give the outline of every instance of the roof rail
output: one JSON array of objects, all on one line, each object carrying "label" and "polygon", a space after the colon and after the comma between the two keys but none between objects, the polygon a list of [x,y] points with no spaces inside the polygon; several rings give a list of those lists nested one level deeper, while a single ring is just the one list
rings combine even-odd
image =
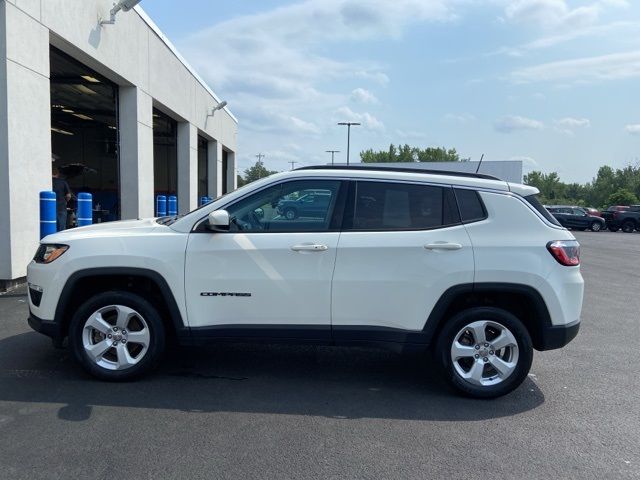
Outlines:
[{"label": "roof rail", "polygon": [[381,166],[373,164],[356,164],[354,165],[320,165],[300,167],[294,170],[354,170],[377,171],[389,171],[407,173],[429,174],[434,175],[452,176],[483,179],[494,180],[502,180],[497,177],[485,174],[443,170],[437,170],[425,168],[414,168],[387,166]]}]

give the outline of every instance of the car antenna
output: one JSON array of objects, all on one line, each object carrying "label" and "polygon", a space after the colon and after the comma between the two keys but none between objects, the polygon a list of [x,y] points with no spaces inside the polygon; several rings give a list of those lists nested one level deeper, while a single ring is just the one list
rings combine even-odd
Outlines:
[{"label": "car antenna", "polygon": [[479,162],[475,173],[477,174],[478,173],[482,163],[484,156],[484,152],[481,156],[481,158]]}]

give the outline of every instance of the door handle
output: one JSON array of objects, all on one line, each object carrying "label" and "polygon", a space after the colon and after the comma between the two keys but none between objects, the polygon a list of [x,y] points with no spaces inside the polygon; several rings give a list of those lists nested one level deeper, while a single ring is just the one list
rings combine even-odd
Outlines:
[{"label": "door handle", "polygon": [[328,246],[323,244],[297,244],[299,245],[295,245],[291,246],[291,250],[296,251],[324,251],[328,250]]},{"label": "door handle", "polygon": [[424,248],[428,250],[458,250],[462,248],[462,245],[458,243],[440,242],[433,243],[424,245]]}]

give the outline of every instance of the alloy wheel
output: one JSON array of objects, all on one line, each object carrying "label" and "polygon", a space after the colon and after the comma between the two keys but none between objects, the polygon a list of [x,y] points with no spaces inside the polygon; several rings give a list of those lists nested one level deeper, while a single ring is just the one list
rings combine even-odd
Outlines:
[{"label": "alloy wheel", "polygon": [[451,359],[455,371],[464,381],[477,386],[490,386],[499,384],[509,377],[515,370],[518,363],[519,351],[517,341],[511,331],[499,323],[488,320],[479,320],[471,323],[462,328],[454,338],[450,350]]},{"label": "alloy wheel", "polygon": [[90,315],[84,323],[82,338],[83,347],[89,359],[98,366],[110,370],[122,370],[132,367],[141,361],[147,352],[150,344],[150,332],[147,322],[138,312],[131,308],[123,305],[111,305],[100,308]]}]

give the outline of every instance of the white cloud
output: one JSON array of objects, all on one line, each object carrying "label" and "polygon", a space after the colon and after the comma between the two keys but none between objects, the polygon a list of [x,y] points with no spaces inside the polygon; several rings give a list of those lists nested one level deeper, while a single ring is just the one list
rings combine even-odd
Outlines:
[{"label": "white cloud", "polygon": [[445,115],[444,119],[447,121],[456,123],[463,124],[469,123],[475,120],[477,118],[475,116],[469,113],[464,112],[459,114],[449,113]]},{"label": "white cloud", "polygon": [[627,132],[628,133],[632,135],[640,135],[640,124],[628,124],[630,125],[626,125],[625,129]]},{"label": "white cloud", "polygon": [[406,130],[397,129],[396,131],[396,135],[401,138],[404,139],[410,139],[423,140],[427,137],[426,133],[418,131],[411,130],[405,131]]},{"label": "white cloud", "polygon": [[357,103],[366,104],[375,104],[379,103],[379,102],[376,96],[368,90],[361,88],[355,88],[351,93],[351,100]]},{"label": "white cloud", "polygon": [[572,9],[568,6],[565,0],[516,0],[509,3],[505,9],[505,16],[508,21],[520,24],[530,24],[548,29],[562,27],[573,28],[592,24],[597,20],[600,9],[598,5],[594,4],[586,6],[582,6]]},{"label": "white cloud", "polygon": [[511,79],[518,83],[540,82],[547,81],[577,82],[581,83],[606,80],[613,80],[640,77],[640,51],[618,53],[601,56],[581,58],[547,63],[525,68],[512,72]]},{"label": "white cloud", "polygon": [[528,169],[538,168],[539,166],[538,162],[533,158],[528,156],[513,156],[509,158],[509,160],[514,161],[522,161],[525,168]]},{"label": "white cloud", "polygon": [[494,126],[497,131],[504,133],[510,133],[521,130],[540,130],[544,128],[544,124],[540,121],[520,116],[505,116],[496,122]]},{"label": "white cloud", "polygon": [[504,55],[512,57],[521,57],[531,51],[546,49],[576,40],[596,37],[605,39],[614,36],[623,36],[629,38],[640,38],[640,22],[634,21],[617,21],[600,25],[592,25],[581,28],[562,29],[560,33],[553,33],[526,43],[515,46],[504,46],[495,51],[486,54],[487,56],[500,55]]},{"label": "white cloud", "polygon": [[360,122],[365,129],[375,131],[382,131],[385,129],[384,124],[368,112],[362,113],[357,113],[346,107],[341,107],[335,111],[334,121],[339,122],[337,121]]},{"label": "white cloud", "polygon": [[600,4],[606,7],[609,6],[621,8],[626,8],[630,7],[630,2],[627,0],[600,0]]},{"label": "white cloud", "polygon": [[583,128],[590,127],[590,120],[585,118],[579,118],[567,117],[558,120],[557,119],[555,123],[560,126],[568,128]]}]

